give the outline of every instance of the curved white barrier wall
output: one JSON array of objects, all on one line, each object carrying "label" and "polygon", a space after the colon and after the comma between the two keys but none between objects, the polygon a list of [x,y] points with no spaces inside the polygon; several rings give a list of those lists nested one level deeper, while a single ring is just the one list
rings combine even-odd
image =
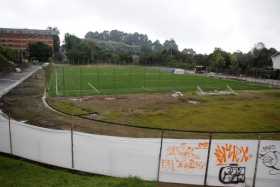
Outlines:
[{"label": "curved white barrier wall", "polygon": [[162,155],[161,160],[160,175],[159,180],[163,182],[170,182],[188,184],[192,184],[203,185],[204,181],[208,151],[209,140],[201,139],[191,139],[185,140],[181,139],[163,139]]},{"label": "curved white barrier wall", "polygon": [[9,128],[9,124],[8,120],[1,115],[0,116],[0,151],[5,153],[9,153],[11,152],[10,147],[10,141]]},{"label": "curved white barrier wall", "polygon": [[[78,132],[73,131],[73,139],[70,131],[62,130],[55,130],[28,125],[24,123],[11,120],[10,131],[8,120],[0,115],[0,152],[11,153],[17,156],[40,162],[61,167],[99,174],[120,177],[136,176],[143,179],[156,181],[159,176],[159,181],[166,182],[193,184],[204,184],[208,156],[209,144],[209,140],[205,139],[164,139],[161,146],[161,138],[132,138],[97,135]],[[254,176],[256,176],[255,183],[257,187],[280,187],[280,141],[256,140],[212,140],[209,158],[208,172],[206,181],[208,185],[224,186],[253,186],[254,180]],[[159,161],[161,151],[161,160]]]},{"label": "curved white barrier wall", "polygon": [[11,121],[12,140],[13,154],[22,157],[32,160],[53,165],[62,167],[67,168],[71,168],[71,135],[69,131],[55,130],[37,127],[24,124],[16,121]]},{"label": "curved white barrier wall", "polygon": [[273,187],[279,187],[280,185],[280,141],[272,141],[263,140],[260,144],[260,148],[258,156],[257,175],[256,182],[256,186],[259,187],[268,187],[266,186]]},{"label": "curved white barrier wall", "polygon": [[233,184],[237,185],[238,184],[246,186],[253,186],[253,182],[257,152],[258,141],[250,140],[213,140],[211,147],[209,164],[208,177],[207,184],[217,186],[232,186]]},{"label": "curved white barrier wall", "polygon": [[159,155],[159,151],[160,139],[130,138],[115,137],[109,136],[96,135],[92,135],[84,133],[74,132],[74,157],[75,169],[89,172],[102,174],[107,175],[120,177],[137,176],[147,180],[157,180],[157,172]]}]

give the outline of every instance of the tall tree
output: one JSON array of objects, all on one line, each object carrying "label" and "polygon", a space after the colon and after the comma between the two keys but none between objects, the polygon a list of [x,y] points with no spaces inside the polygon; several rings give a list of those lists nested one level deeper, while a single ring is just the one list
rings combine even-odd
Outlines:
[{"label": "tall tree", "polygon": [[174,39],[169,39],[171,40],[166,40],[163,45],[166,51],[167,50],[171,56],[173,56],[175,52],[176,53],[178,50],[178,46],[175,41]]},{"label": "tall tree", "polygon": [[54,55],[57,59],[58,58],[61,56],[60,51],[60,40],[59,36],[60,32],[58,28],[57,27],[53,27],[49,26],[48,25],[47,30],[49,30],[54,32],[53,37],[53,47],[54,45],[53,49]]},{"label": "tall tree", "polygon": [[42,42],[35,42],[37,43],[33,43],[29,44],[28,50],[29,52],[29,56],[31,59],[35,59],[41,62],[45,62],[49,60],[48,59],[52,56],[52,51],[50,47],[46,44]]},{"label": "tall tree", "polygon": [[161,52],[163,48],[163,47],[159,40],[154,41],[151,45],[151,49],[155,52]]},{"label": "tall tree", "polygon": [[183,49],[182,53],[185,55],[192,55],[193,56],[197,53],[191,48],[187,48]]},{"label": "tall tree", "polygon": [[169,39],[171,40],[166,40],[163,45],[165,49],[170,50],[170,49],[178,51],[176,50],[178,50],[178,46],[175,41],[174,39]]},{"label": "tall tree", "polygon": [[225,67],[226,63],[225,59],[223,55],[223,51],[219,48],[215,48],[214,52],[209,56],[210,58],[211,63],[210,65],[210,69],[213,71],[217,72],[221,72]]}]

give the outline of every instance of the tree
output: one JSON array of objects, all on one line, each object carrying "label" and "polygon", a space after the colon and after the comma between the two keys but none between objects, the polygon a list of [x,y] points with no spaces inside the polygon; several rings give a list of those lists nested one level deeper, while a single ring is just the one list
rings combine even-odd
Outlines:
[{"label": "tree", "polygon": [[197,53],[191,48],[187,48],[183,49],[182,53],[185,55],[192,55],[193,56]]},{"label": "tree", "polygon": [[53,48],[54,52],[55,53],[59,53],[60,45],[60,40],[58,35],[54,35],[53,37],[54,45],[53,43],[54,49]]},{"label": "tree", "polygon": [[152,51],[157,52],[161,52],[163,49],[163,47],[159,40],[154,41],[151,45],[151,47]]},{"label": "tree", "polygon": [[257,42],[259,43],[255,44],[254,48],[258,50],[262,50],[262,49],[266,48],[264,43],[262,42]]},{"label": "tree", "polygon": [[172,57],[175,51],[176,53],[178,50],[178,46],[175,41],[174,39],[169,39],[171,40],[166,40],[163,45],[166,51],[167,50],[170,54]]},{"label": "tree", "polygon": [[0,54],[2,55],[2,59],[4,59],[4,58],[8,60],[8,61],[12,61],[17,63],[18,61],[18,53],[21,51],[12,48],[6,47],[4,47],[0,46]]},{"label": "tree", "polygon": [[109,40],[113,41],[120,42],[130,45],[136,45],[140,46],[144,45],[148,45],[150,42],[147,35],[141,34],[137,33],[139,32],[131,33],[126,33],[121,31],[115,30],[111,30],[113,31],[104,31],[100,33],[98,32],[88,32],[85,36],[86,39],[92,39],[105,41],[109,41]]},{"label": "tree", "polygon": [[79,38],[75,36],[68,33],[66,33],[64,39],[64,46],[66,50],[72,49],[76,47],[77,46],[79,46],[82,40]]},{"label": "tree", "polygon": [[86,39],[99,39],[99,34],[100,33],[96,32],[89,31],[85,36]]},{"label": "tree", "polygon": [[251,52],[253,59],[251,62],[250,67],[254,67],[259,69],[260,68],[267,68],[272,67],[272,62],[271,57],[275,52],[276,54],[277,50],[273,48],[268,49],[266,48],[264,43],[260,42],[259,42],[252,48]]},{"label": "tree", "polygon": [[29,44],[28,51],[29,51],[29,55],[30,59],[35,59],[41,62],[43,62],[48,61],[48,60],[52,55],[52,51],[51,47],[50,47],[46,44],[42,42],[35,42],[37,43],[33,43]]},{"label": "tree", "polygon": [[[122,61],[124,63],[132,63],[133,59],[131,57],[135,55],[139,56],[139,60],[137,60],[140,64],[161,65],[185,68],[192,68],[195,66],[200,65],[207,66],[210,70],[223,73],[238,74],[242,73],[251,76],[262,75],[266,71],[270,69],[272,64],[271,59],[271,55],[277,52],[277,50],[273,48],[267,49],[264,44],[260,42],[248,53],[243,53],[240,51],[233,53],[226,52],[220,48],[216,48],[210,55],[204,54],[198,54],[191,48],[187,48],[180,52],[174,39],[166,40],[163,45],[157,40],[153,42],[149,40],[147,35],[138,33],[127,33],[116,30],[111,31],[95,32],[89,32],[85,35],[86,40],[78,38],[69,34],[65,36],[65,47],[68,55],[67,58],[75,56],[76,57],[91,56],[88,58],[95,62],[103,62],[118,63]],[[90,46],[86,41],[96,43],[95,47]]]},{"label": "tree", "polygon": [[230,56],[230,67],[229,67],[232,73],[234,73],[239,74],[240,72],[240,68],[237,55],[236,53],[232,53],[234,54],[229,54]]},{"label": "tree", "polygon": [[0,66],[0,72],[5,71],[10,71],[13,66],[13,64],[9,62],[9,61],[4,55],[0,53],[0,63],[1,61]]},{"label": "tree", "polygon": [[58,28],[57,27],[53,27],[49,26],[48,25],[47,30],[54,31],[58,36],[60,33],[60,32]]},{"label": "tree", "polygon": [[110,40],[115,41],[119,41],[117,42],[122,41],[123,37],[123,32],[116,30],[112,30],[110,33]]},{"label": "tree", "polygon": [[201,54],[197,54],[192,57],[192,58],[194,62],[195,65],[209,66],[209,64],[208,55],[204,54],[205,55]]},{"label": "tree", "polygon": [[218,72],[222,71],[225,67],[226,64],[225,59],[223,55],[223,51],[219,48],[215,48],[214,52],[211,54],[210,55],[210,62],[211,60],[210,69],[213,71]]},{"label": "tree", "polygon": [[170,50],[170,49],[178,51],[178,45],[176,43],[174,39],[169,39],[171,40],[166,40],[163,45],[165,49]]}]

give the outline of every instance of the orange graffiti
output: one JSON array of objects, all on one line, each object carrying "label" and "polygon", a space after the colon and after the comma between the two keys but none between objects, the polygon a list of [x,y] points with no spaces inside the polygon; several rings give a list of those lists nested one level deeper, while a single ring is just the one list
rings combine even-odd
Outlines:
[{"label": "orange graffiti", "polygon": [[230,144],[226,144],[224,145],[217,145],[216,149],[215,150],[216,161],[217,165],[223,165],[233,163],[238,163],[236,164],[247,162],[250,158],[249,154],[249,150],[248,146],[239,146]]},{"label": "orange graffiti", "polygon": [[208,149],[209,143],[207,142],[202,142],[198,144],[198,148],[201,149]]},{"label": "orange graffiti", "polygon": [[208,143],[203,142],[196,145],[183,143],[179,145],[175,145],[167,147],[166,151],[161,160],[161,168],[166,170],[177,171],[183,171],[195,169],[203,169],[205,166],[205,160],[201,159],[201,158],[198,151],[201,150],[206,149],[207,146],[208,148]]}]

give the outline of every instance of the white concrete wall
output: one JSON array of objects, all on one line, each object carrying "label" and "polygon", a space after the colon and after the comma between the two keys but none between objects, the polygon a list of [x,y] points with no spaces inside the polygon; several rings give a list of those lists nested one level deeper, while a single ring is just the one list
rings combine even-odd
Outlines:
[{"label": "white concrete wall", "polygon": [[273,187],[279,187],[280,185],[280,141],[269,141],[263,140],[260,145],[260,149],[258,157],[257,177],[256,184],[257,187],[268,187],[266,186]]},{"label": "white concrete wall", "polygon": [[197,184],[203,185],[205,172],[206,168],[207,156],[209,140],[201,139],[188,140],[184,139],[164,139],[163,142],[160,172],[159,180],[163,182],[170,182],[188,184]]},{"label": "white concrete wall", "polygon": [[157,172],[158,164],[160,139],[132,138],[127,138],[107,136],[97,135],[92,135],[84,133],[74,132],[74,147],[75,169],[95,173],[119,177],[137,176],[147,180],[156,180],[157,176]]},{"label": "white concrete wall", "polygon": [[36,161],[66,168],[71,168],[71,136],[69,131],[58,130],[54,130],[27,125],[16,121],[11,121],[11,125],[13,153],[18,156],[32,160]]},{"label": "white concrete wall", "polygon": [[7,119],[5,118],[0,114],[0,151],[5,153],[9,153],[11,152],[10,148],[10,144],[9,127],[9,123]]},{"label": "white concrete wall", "polygon": [[[147,180],[157,180],[158,170],[158,166],[160,166],[159,177],[159,181],[166,182],[193,184],[198,184],[202,185],[204,182],[207,161],[209,142],[207,139],[163,139],[161,158],[159,163],[160,142],[160,138],[134,138],[97,135],[77,132],[73,131],[73,152],[74,168],[72,168],[72,159],[71,132],[63,130],[54,130],[32,126],[12,120],[11,127],[13,154],[20,157],[52,165],[93,173],[119,177],[124,177],[135,176]],[[209,163],[207,185],[226,186],[252,186],[255,170],[257,157],[256,186],[275,187],[280,186],[280,141],[275,141],[261,140],[260,145],[259,154],[257,155],[258,140],[212,140]],[[0,116],[0,152],[10,153],[10,141],[8,120]]]},{"label": "white concrete wall", "polygon": [[257,152],[257,148],[258,142],[253,140],[213,140],[211,146],[209,165],[207,185],[221,186],[246,185],[246,187],[253,186],[253,179],[254,175]]}]

